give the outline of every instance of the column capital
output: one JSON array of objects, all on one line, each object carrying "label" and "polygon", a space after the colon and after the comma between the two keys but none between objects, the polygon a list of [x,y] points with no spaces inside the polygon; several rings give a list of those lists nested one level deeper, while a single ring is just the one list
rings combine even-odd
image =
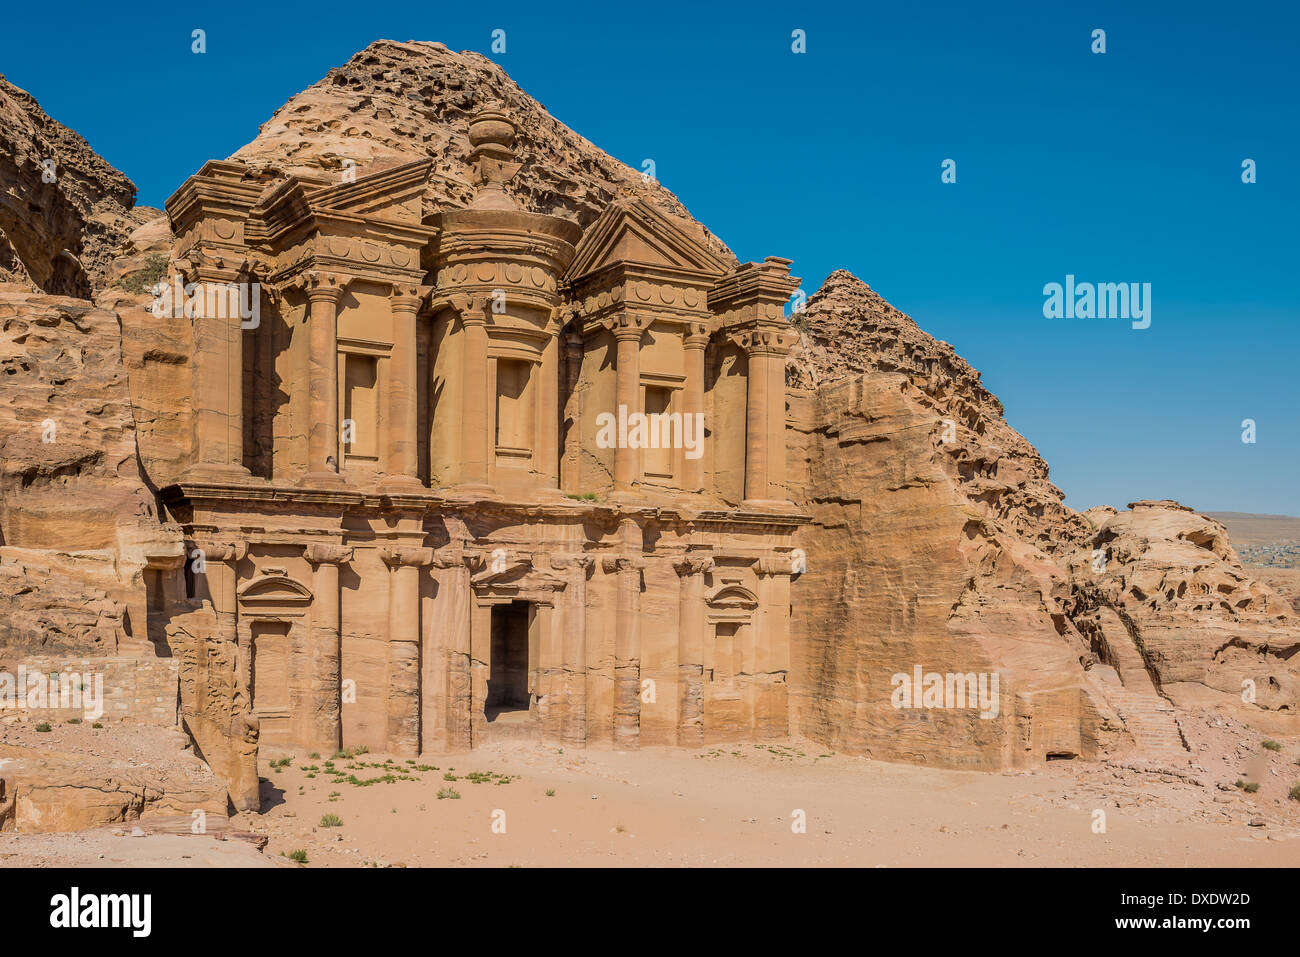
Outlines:
[{"label": "column capital", "polygon": [[557,571],[578,570],[584,573],[593,567],[595,562],[594,556],[586,553],[565,553],[552,555],[550,559],[550,565],[552,569]]},{"label": "column capital", "polygon": [[715,567],[715,562],[712,555],[688,554],[674,562],[674,567],[681,578],[686,577],[705,574],[713,571]]},{"label": "column capital", "polygon": [[432,564],[434,560],[434,554],[433,549],[429,548],[409,546],[388,546],[380,549],[381,560],[392,569],[406,566],[417,567]]},{"label": "column capital", "polygon": [[755,565],[755,571],[760,576],[783,576],[792,577],[794,573],[793,561],[790,557],[774,556],[759,558]]},{"label": "column capital", "polygon": [[703,322],[690,321],[683,330],[683,344],[686,349],[704,350],[709,342],[710,336],[709,326]]},{"label": "column capital", "polygon": [[305,546],[304,556],[308,562],[314,566],[325,564],[331,564],[338,565],[350,562],[353,557],[354,547],[330,543],[313,543]]},{"label": "column capital", "polygon": [[320,272],[312,270],[304,274],[302,278],[302,286],[311,302],[326,302],[337,304],[348,284],[349,280],[334,273]]},{"label": "column capital", "polygon": [[195,545],[204,553],[205,560],[232,563],[240,561],[248,554],[248,543],[244,541],[224,542],[204,541],[196,541]]},{"label": "column capital", "polygon": [[394,283],[391,287],[389,296],[390,308],[394,311],[417,313],[433,287],[404,283]]},{"label": "column capital", "polygon": [[464,325],[486,325],[489,320],[490,303],[486,296],[472,295],[465,293],[452,293],[437,299],[431,304],[435,309],[447,308],[456,313]]},{"label": "column capital", "polygon": [[772,326],[760,326],[733,332],[730,337],[733,342],[744,350],[748,356],[769,356],[784,357],[798,340],[798,333],[790,328],[783,328]]},{"label": "column capital", "polygon": [[448,545],[440,548],[433,550],[431,564],[435,567],[444,569],[449,568],[466,567],[472,570],[482,566],[485,560],[481,552],[467,550],[460,545]]},{"label": "column capital", "polygon": [[640,572],[647,566],[644,557],[631,555],[607,555],[601,557],[602,568],[607,574],[630,572]]},{"label": "column capital", "polygon": [[608,320],[608,327],[616,340],[631,340],[639,343],[645,331],[653,321],[653,317],[647,314],[623,311],[614,315]]}]

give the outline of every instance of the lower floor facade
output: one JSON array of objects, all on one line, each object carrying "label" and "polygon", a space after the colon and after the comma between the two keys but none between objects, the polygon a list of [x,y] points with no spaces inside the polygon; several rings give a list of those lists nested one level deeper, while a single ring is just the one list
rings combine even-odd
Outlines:
[{"label": "lower floor facade", "polygon": [[324,754],[361,747],[402,756],[471,748],[506,737],[529,737],[577,746],[590,743],[700,746],[721,741],[778,739],[787,736],[791,590],[800,566],[792,536],[805,519],[797,513],[691,512],[671,508],[563,500],[548,503],[466,502],[425,494],[372,496],[347,491],[207,486],[168,489],[165,498],[186,532],[186,599],[212,602],[220,640],[237,645],[236,690],[260,726],[260,747],[314,750]]}]

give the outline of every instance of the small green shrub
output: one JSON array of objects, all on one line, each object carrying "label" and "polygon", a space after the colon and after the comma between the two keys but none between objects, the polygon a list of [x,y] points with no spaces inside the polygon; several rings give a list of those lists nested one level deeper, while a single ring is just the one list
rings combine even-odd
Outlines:
[{"label": "small green shrub", "polygon": [[1300,802],[1300,784],[1298,784],[1290,790],[1288,797],[1292,800]]},{"label": "small green shrub", "polygon": [[308,863],[308,859],[307,852],[303,849],[297,849],[292,851],[286,856],[297,863],[304,864]]},{"label": "small green shrub", "polygon": [[326,828],[341,827],[343,823],[341,819],[338,815],[331,813],[323,814],[319,823],[319,827]]},{"label": "small green shrub", "polygon": [[441,788],[437,794],[437,800],[450,799],[460,799],[461,797],[460,793],[453,788]]},{"label": "small green shrub", "polygon": [[1271,739],[1262,741],[1262,747],[1271,751],[1278,752],[1282,750],[1282,745],[1278,742]]},{"label": "small green shrub", "polygon": [[555,796],[556,792],[554,788],[548,788],[545,792],[545,796],[551,797]]},{"label": "small green shrub", "polygon": [[151,291],[155,285],[166,275],[168,260],[166,255],[156,253],[146,257],[140,269],[124,276],[117,281],[116,285],[130,293],[138,295]]},{"label": "small green shrub", "polygon": [[1243,790],[1246,793],[1256,793],[1260,786],[1258,782],[1251,782],[1244,785]]},{"label": "small green shrub", "polygon": [[51,726],[48,722],[39,722],[35,727],[35,731],[40,732],[48,732],[52,731]]}]

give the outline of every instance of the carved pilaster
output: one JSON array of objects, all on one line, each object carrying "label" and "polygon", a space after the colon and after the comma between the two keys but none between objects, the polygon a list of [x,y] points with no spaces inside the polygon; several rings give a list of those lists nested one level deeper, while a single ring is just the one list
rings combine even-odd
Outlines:
[{"label": "carved pilaster", "polygon": [[641,603],[642,573],[646,563],[643,557],[630,555],[602,556],[602,568],[607,575],[616,576],[616,604],[614,680],[614,742],[616,746],[638,747],[640,726]]},{"label": "carved pilaster", "polygon": [[380,558],[391,569],[389,600],[389,674],[387,739],[390,750],[405,757],[415,757],[420,751],[420,567],[430,564],[433,559],[433,549],[412,546],[392,545],[380,549]]},{"label": "carved pilaster", "polygon": [[703,670],[705,631],[705,576],[713,571],[716,563],[710,554],[688,553],[673,564],[680,581],[679,612],[678,684],[678,706],[677,739],[680,746],[697,747],[703,745]]},{"label": "carved pilaster", "polygon": [[311,717],[309,724],[313,737],[312,746],[324,754],[332,754],[342,746],[341,648],[340,565],[352,561],[353,551],[352,547],[331,543],[312,543],[304,548],[304,556],[313,569],[310,641],[311,679]]},{"label": "carved pilaster", "polygon": [[387,453],[385,485],[401,488],[420,487],[418,452],[418,376],[417,315],[430,287],[394,283],[389,299],[393,333],[393,345],[387,391],[388,420],[385,424]]}]

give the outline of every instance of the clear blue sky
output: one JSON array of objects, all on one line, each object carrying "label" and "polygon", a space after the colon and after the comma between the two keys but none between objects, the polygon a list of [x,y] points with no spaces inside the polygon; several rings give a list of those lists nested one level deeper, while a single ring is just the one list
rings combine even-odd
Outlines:
[{"label": "clear blue sky", "polygon": [[[562,121],[634,167],[653,157],[659,178],[744,259],[787,255],[810,293],[833,268],[848,268],[979,368],[1015,426],[1039,447],[1074,507],[1169,496],[1199,508],[1300,514],[1300,243],[1299,4],[1278,0],[1250,3],[796,3],[602,3],[591,18],[582,4],[495,2],[451,5],[382,1],[374,3],[9,4],[0,41],[0,70],[138,184],[142,203],[157,205],[208,158],[228,156],[282,103],[376,38],[436,40],[491,56]],[[1069,273],[1083,281],[1152,283],[1152,326],[1139,332],[1120,320],[1044,319],[1042,287]],[[190,54],[190,31],[207,30],[208,54]],[[507,51],[491,55],[491,30],[506,29]],[[957,161],[957,184],[940,183],[940,164]],[[791,53],[791,31],[806,30],[807,54]],[[1245,158],[1257,161],[1258,183],[1240,182]],[[1095,28],[1106,30],[1107,53],[1090,52]],[[1257,443],[1240,441],[1245,418],[1257,422]]]}]

